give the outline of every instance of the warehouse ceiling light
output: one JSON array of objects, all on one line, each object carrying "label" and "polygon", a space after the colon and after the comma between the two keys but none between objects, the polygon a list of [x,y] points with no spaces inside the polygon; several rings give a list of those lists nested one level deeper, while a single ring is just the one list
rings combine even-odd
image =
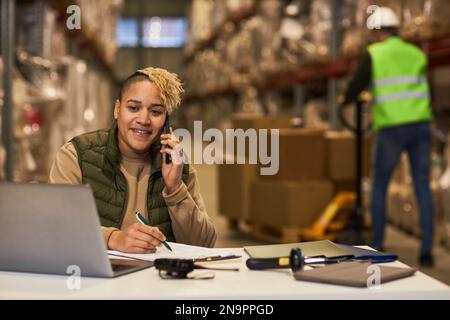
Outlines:
[{"label": "warehouse ceiling light", "polygon": [[158,44],[160,39],[162,27],[161,20],[161,18],[157,17],[153,17],[150,21],[149,35],[150,41],[156,45]]}]

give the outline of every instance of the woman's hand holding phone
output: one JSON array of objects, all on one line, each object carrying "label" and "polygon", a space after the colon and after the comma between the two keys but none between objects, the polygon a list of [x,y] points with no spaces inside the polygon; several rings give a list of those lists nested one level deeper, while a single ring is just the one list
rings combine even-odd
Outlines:
[{"label": "woman's hand holding phone", "polygon": [[[164,133],[165,129],[161,135],[161,141],[162,147],[161,152],[163,157],[162,166],[162,173],[168,195],[174,192],[178,189],[182,182],[181,178],[184,159],[183,149],[179,141],[173,134],[172,127],[168,133]],[[171,162],[166,161],[168,156],[171,156]]]}]

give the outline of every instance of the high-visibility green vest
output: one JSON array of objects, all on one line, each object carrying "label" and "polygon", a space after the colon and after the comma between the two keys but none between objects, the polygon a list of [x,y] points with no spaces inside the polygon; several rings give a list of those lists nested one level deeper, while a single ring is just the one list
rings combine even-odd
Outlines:
[{"label": "high-visibility green vest", "polygon": [[372,110],[373,121],[375,130],[410,123],[428,121],[432,120],[432,112],[430,106],[429,87],[426,76],[427,58],[425,54],[415,46],[404,41],[397,37],[391,37],[384,41],[370,45],[368,48],[372,63],[372,91],[374,100]]}]

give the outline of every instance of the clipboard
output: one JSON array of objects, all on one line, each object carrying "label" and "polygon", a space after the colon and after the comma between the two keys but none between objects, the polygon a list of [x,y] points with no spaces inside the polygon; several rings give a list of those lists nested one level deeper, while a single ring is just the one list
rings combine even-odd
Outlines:
[{"label": "clipboard", "polygon": [[271,258],[286,257],[290,255],[290,251],[294,248],[300,248],[304,252],[305,256],[312,257],[323,257],[340,260],[343,259],[352,258],[353,254],[349,250],[340,247],[331,241],[327,240],[321,240],[315,241],[272,245],[246,246],[244,248],[250,258]]},{"label": "clipboard", "polygon": [[[331,284],[355,287],[368,287],[368,280],[373,274],[369,268],[373,263],[366,261],[349,261],[306,270],[299,270],[294,273],[294,278],[297,280]],[[399,279],[411,276],[417,271],[413,268],[404,268],[375,265],[379,270],[380,280],[380,284]]]}]

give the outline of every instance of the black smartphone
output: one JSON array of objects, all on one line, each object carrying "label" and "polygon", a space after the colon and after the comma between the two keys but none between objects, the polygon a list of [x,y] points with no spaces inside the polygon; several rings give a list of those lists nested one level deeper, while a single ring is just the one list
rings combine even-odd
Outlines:
[{"label": "black smartphone", "polygon": [[[163,134],[167,134],[170,133],[170,124],[169,115],[167,112],[163,128]],[[167,152],[166,154],[166,164],[170,164],[172,160],[170,155]],[[166,145],[166,147],[171,147],[168,145]]]}]

